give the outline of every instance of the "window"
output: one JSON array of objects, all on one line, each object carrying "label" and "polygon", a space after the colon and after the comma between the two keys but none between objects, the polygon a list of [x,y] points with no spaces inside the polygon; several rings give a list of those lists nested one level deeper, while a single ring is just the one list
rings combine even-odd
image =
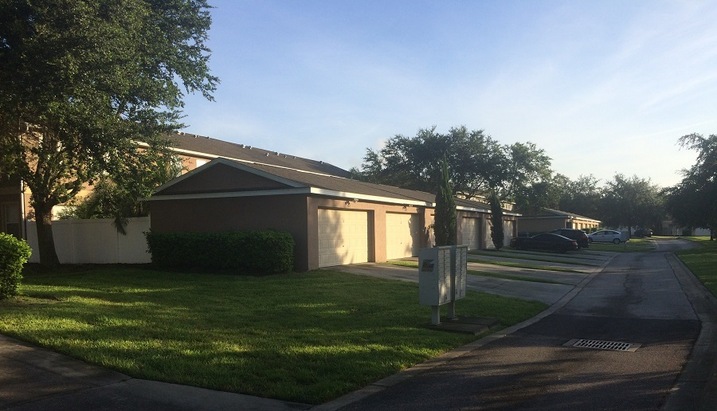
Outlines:
[{"label": "window", "polygon": [[11,234],[21,239],[21,228],[20,207],[19,203],[13,202],[0,203],[0,231]]}]

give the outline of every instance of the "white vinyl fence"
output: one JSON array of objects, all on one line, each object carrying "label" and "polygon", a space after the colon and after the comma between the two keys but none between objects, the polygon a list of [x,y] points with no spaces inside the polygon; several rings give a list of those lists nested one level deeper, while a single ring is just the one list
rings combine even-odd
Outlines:
[{"label": "white vinyl fence", "polygon": [[[118,233],[111,219],[65,220],[53,221],[53,233],[56,249],[60,263],[65,264],[132,264],[151,263],[151,256],[147,251],[147,246],[144,233],[150,230],[150,217],[138,217],[129,219],[126,229],[127,235]],[[35,222],[27,222],[27,240],[33,250],[30,262],[39,263],[37,235]]]}]

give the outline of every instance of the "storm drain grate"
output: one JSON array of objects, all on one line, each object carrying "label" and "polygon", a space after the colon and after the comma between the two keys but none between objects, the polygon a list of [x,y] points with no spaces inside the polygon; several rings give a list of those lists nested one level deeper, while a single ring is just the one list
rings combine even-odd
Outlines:
[{"label": "storm drain grate", "polygon": [[634,352],[639,348],[641,344],[637,344],[624,342],[608,341],[597,340],[581,339],[573,339],[564,344],[564,346],[569,347],[592,349],[629,352]]}]

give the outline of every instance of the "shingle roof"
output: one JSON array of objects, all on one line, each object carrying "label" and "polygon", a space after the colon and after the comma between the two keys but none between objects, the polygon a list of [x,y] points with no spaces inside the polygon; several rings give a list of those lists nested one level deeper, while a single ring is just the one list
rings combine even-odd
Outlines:
[{"label": "shingle roof", "polygon": [[309,172],[263,164],[247,164],[252,168],[260,170],[273,175],[299,183],[308,187],[313,187],[336,192],[360,194],[379,197],[386,197],[400,199],[404,199],[432,203],[435,199],[435,195],[420,191],[404,189],[397,187],[365,182],[348,178],[320,173]]},{"label": "shingle roof", "polygon": [[[180,132],[165,135],[175,150],[182,154],[208,158],[229,160],[286,179],[294,181],[307,187],[312,187],[338,193],[357,194],[374,197],[382,197],[397,200],[405,200],[416,201],[432,204],[435,200],[435,194],[385,185],[364,182],[351,178],[351,173],[334,165],[321,161],[313,160],[254,147],[242,144],[233,143],[199,135]],[[486,210],[490,207],[482,202],[456,198],[456,206],[474,209]]]},{"label": "shingle roof", "polygon": [[[385,185],[365,182],[340,176],[290,168],[278,165],[273,165],[262,163],[241,162],[223,158],[218,158],[199,169],[195,170],[191,173],[200,173],[205,169],[214,165],[221,164],[229,165],[246,171],[259,173],[270,178],[274,177],[281,182],[291,182],[292,188],[301,187],[318,190],[325,195],[349,198],[356,197],[381,202],[399,203],[404,202],[413,204],[417,202],[432,207],[436,196],[431,193]],[[456,198],[456,206],[479,210],[486,210],[490,208],[484,203]],[[162,191],[174,183],[170,182],[155,193],[155,199],[162,196]],[[174,181],[189,177],[188,174]]]},{"label": "shingle roof", "polygon": [[235,160],[241,160],[256,163],[264,163],[297,169],[346,177],[351,177],[348,171],[323,161],[318,161],[281,153],[277,151],[271,151],[242,144],[238,144],[198,135],[180,132],[165,135],[175,149],[181,153],[199,155],[205,155],[209,158],[223,157]]}]

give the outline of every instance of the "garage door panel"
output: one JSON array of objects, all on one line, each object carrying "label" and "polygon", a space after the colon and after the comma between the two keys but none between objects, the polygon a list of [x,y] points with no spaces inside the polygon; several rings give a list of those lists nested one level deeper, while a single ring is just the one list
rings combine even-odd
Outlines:
[{"label": "garage door panel", "polygon": [[461,219],[461,232],[462,236],[461,240],[461,245],[467,245],[469,250],[474,250],[479,248],[480,236],[479,228],[480,229],[479,219],[475,218],[466,218]]},{"label": "garage door panel", "polygon": [[420,240],[422,229],[419,223],[419,216],[415,214],[386,213],[386,259],[393,259],[416,256],[420,247]]},{"label": "garage door panel", "polygon": [[324,267],[363,262],[368,261],[368,212],[324,209],[319,209],[318,216],[318,223],[319,233],[318,237],[319,255],[319,266]]},{"label": "garage door panel", "polygon": [[504,247],[508,247],[510,245],[510,241],[513,236],[515,224],[515,221],[509,220],[504,220],[503,224],[504,236],[504,241],[503,243]]}]

